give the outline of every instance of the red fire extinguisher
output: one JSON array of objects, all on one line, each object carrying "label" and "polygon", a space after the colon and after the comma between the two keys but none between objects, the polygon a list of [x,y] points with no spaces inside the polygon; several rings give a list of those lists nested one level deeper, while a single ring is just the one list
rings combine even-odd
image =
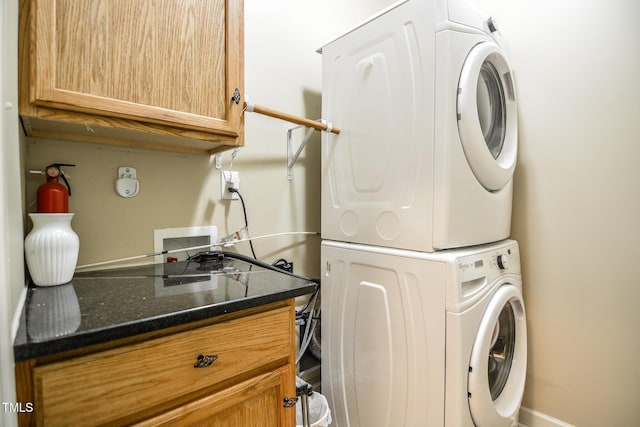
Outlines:
[{"label": "red fire extinguisher", "polygon": [[[37,209],[39,213],[68,213],[68,198],[71,194],[70,185],[66,178],[64,173],[60,168],[63,166],[76,166],[73,164],[67,164],[55,163],[46,167],[45,171],[47,182],[40,185],[37,191]],[[66,187],[58,182],[60,176],[66,185]]]}]

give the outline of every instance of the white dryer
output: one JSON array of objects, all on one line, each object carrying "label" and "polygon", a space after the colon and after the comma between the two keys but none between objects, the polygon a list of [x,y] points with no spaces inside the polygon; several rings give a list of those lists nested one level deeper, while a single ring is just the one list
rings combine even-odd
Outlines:
[{"label": "white dryer", "polygon": [[525,312],[521,291],[520,262],[517,242],[509,240],[472,248],[447,250],[429,253],[327,241],[322,244],[323,269],[322,296],[322,393],[327,397],[335,427],[417,426],[484,427],[516,426],[524,388],[526,368],[526,335]]},{"label": "white dryer", "polygon": [[502,240],[510,235],[512,196],[512,180],[517,154],[517,113],[513,75],[494,22],[478,13],[463,0],[406,0],[395,4],[383,12],[323,47],[323,117],[342,129],[339,135],[322,133],[322,238],[327,239],[430,252],[442,249],[467,246]]}]

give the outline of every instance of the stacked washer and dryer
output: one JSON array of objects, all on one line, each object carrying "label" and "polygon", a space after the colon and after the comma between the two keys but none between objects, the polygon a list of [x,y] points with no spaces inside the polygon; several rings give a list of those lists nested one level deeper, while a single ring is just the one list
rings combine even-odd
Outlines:
[{"label": "stacked washer and dryer", "polygon": [[323,47],[323,118],[341,126],[340,135],[322,134],[322,393],[327,396],[335,426],[468,426],[493,427],[517,425],[526,372],[526,331],[518,243],[510,239],[512,183],[517,151],[517,111],[513,77],[496,23],[462,0],[402,0]]}]

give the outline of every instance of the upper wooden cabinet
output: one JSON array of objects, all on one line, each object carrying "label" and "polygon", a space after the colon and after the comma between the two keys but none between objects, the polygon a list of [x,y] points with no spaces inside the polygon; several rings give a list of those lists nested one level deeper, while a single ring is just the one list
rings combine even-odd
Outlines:
[{"label": "upper wooden cabinet", "polygon": [[20,112],[27,135],[33,136],[106,143],[197,153],[212,153],[243,144],[243,0],[21,0],[19,50]]}]

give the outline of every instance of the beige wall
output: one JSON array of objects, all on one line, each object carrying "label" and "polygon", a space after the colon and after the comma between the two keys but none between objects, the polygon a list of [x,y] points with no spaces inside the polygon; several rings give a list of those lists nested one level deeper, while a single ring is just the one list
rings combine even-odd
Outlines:
[{"label": "beige wall", "polygon": [[520,241],[529,331],[529,366],[524,405],[581,427],[640,425],[640,408],[636,390],[640,379],[640,366],[637,359],[640,352],[640,277],[637,272],[640,231],[640,28],[640,3],[635,0],[598,1],[504,0],[475,0],[478,5],[495,15],[511,45],[519,98],[520,150],[515,180],[513,236]]}]

